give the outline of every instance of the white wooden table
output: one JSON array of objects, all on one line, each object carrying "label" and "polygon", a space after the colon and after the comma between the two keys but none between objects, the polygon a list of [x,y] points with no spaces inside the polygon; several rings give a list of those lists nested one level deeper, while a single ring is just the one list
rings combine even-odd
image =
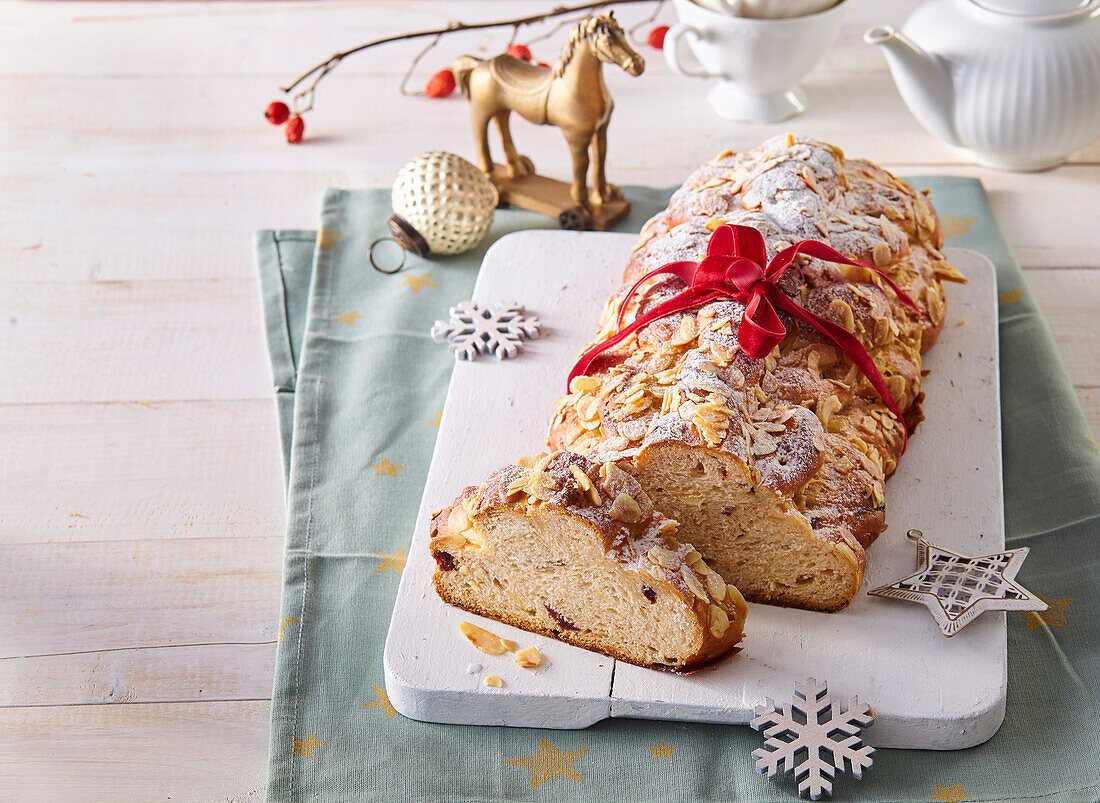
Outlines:
[{"label": "white wooden table", "polygon": [[[276,639],[283,521],[281,466],[249,234],[269,226],[311,228],[322,188],[387,186],[406,159],[433,147],[472,154],[465,101],[401,98],[396,85],[418,44],[403,43],[354,58],[323,83],[303,147],[289,147],[261,115],[279,84],[330,53],[376,35],[543,10],[548,2],[401,2],[0,4],[0,326],[0,704],[0,799],[260,799],[265,775],[270,687]],[[909,0],[854,0],[840,39],[807,83],[812,108],[801,119],[771,127],[721,122],[704,104],[705,85],[672,76],[657,53],[643,48],[648,67],[642,80],[607,72],[617,105],[610,138],[609,176],[618,183],[670,185],[721,149],[750,147],[766,136],[791,130],[819,136],[904,174],[951,173],[981,176],[1056,338],[1094,431],[1100,430],[1100,254],[1100,144],[1081,152],[1071,165],[1041,175],[1004,174],[967,165],[919,129],[899,99],[879,53],[859,40],[868,24],[904,20]],[[517,125],[516,138],[546,174],[566,174],[566,153],[556,132]],[[506,33],[461,34],[424,60],[431,71],[461,52],[501,48]],[[630,22],[647,11],[623,7],[617,15]],[[550,61],[557,48],[542,42],[535,55]]]}]

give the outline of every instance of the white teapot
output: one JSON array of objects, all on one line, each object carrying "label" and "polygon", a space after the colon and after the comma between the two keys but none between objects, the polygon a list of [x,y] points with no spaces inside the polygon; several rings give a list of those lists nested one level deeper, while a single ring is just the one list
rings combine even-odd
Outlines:
[{"label": "white teapot", "polygon": [[991,167],[1014,170],[1039,170],[1063,163],[1070,154],[1100,138],[1100,0],[929,0],[915,10],[899,32],[888,26],[871,27],[863,36],[867,43],[882,46],[900,93],[915,117],[930,133],[963,150],[968,159]]}]

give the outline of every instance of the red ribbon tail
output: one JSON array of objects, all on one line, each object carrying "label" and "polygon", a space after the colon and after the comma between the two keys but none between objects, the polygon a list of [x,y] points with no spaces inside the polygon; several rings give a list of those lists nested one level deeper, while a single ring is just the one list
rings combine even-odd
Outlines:
[{"label": "red ribbon tail", "polygon": [[811,326],[833,341],[849,356],[870,382],[884,403],[897,419],[903,432],[903,454],[907,446],[907,432],[904,417],[888,389],[883,378],[863,344],[850,332],[842,327],[796,304],[788,297],[781,293],[775,298],[778,306]]},{"label": "red ribbon tail", "polygon": [[650,322],[674,313],[684,311],[700,305],[720,295],[721,291],[708,288],[689,289],[670,299],[657,305],[611,337],[594,345],[584,352],[573,367],[567,379],[567,393],[574,377],[586,374],[597,357],[621,342]]},{"label": "red ribbon tail", "polygon": [[595,345],[582,354],[575,364],[567,379],[567,393],[571,391],[572,380],[578,376],[586,374],[597,357],[624,340],[640,327],[637,319],[631,325],[624,329],[620,329],[615,335]]},{"label": "red ribbon tail", "polygon": [[621,329],[623,325],[623,318],[629,302],[643,283],[652,277],[663,274],[675,275],[690,285],[698,263],[687,261],[680,261],[665,265],[643,275],[630,289],[624,297],[617,316],[616,328]]},{"label": "red ribbon tail", "polygon": [[804,240],[778,253],[767,267],[766,274],[769,278],[777,278],[793,261],[801,253],[820,259],[836,263],[857,266],[869,269],[886,282],[902,303],[919,313],[921,309],[912,298],[907,294],[885,273],[871,264],[846,257],[826,244],[816,241]]}]

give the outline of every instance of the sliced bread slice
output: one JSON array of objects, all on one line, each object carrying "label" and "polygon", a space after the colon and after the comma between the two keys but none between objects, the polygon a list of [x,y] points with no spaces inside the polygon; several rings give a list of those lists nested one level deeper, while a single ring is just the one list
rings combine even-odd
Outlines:
[{"label": "sliced bread slice", "polygon": [[432,516],[430,548],[438,566],[433,582],[440,598],[463,609],[638,665],[682,669],[706,665],[730,654],[741,640],[747,608],[742,595],[707,566],[693,546],[675,540],[676,522],[661,515],[633,477],[613,464],[600,465],[570,452],[536,455],[494,472],[479,488],[469,487],[453,504]]}]

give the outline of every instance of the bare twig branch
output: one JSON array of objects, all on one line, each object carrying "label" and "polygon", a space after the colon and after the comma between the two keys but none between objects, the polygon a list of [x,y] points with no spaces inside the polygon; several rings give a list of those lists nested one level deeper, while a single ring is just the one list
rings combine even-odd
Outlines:
[{"label": "bare twig branch", "polygon": [[594,1],[572,6],[558,6],[545,13],[515,19],[469,24],[458,21],[451,21],[446,27],[391,36],[371,41],[334,55],[305,72],[292,83],[279,89],[285,93],[291,92],[310,78],[315,77],[308,87],[294,96],[296,101],[301,98],[308,98],[309,102],[303,112],[312,107],[313,92],[319,81],[347,57],[376,46],[403,40],[434,36],[438,37],[452,32],[487,29],[501,27],[511,27],[515,30],[522,26],[539,23],[553,17],[605,7],[611,5],[623,5],[644,2],[654,2],[654,0],[594,0]]},{"label": "bare twig branch", "polygon": [[647,44],[647,40],[639,39],[634,33],[644,26],[655,21],[658,15],[665,5],[666,0],[658,0],[657,4],[650,15],[629,28],[626,34],[637,44]]},{"label": "bare twig branch", "polygon": [[426,93],[423,91],[411,91],[406,88],[407,83],[421,59],[438,44],[443,34],[437,34],[429,43],[429,44],[418,53],[409,66],[400,84],[399,90],[402,95],[409,96],[420,96]]},{"label": "bare twig branch", "polygon": [[[576,17],[570,17],[563,20],[559,20],[554,26],[545,32],[534,37],[527,38],[525,42],[528,46],[535,43],[549,39],[559,31],[566,27],[574,24],[580,21],[584,15]],[[660,3],[665,0],[659,0]]]}]

